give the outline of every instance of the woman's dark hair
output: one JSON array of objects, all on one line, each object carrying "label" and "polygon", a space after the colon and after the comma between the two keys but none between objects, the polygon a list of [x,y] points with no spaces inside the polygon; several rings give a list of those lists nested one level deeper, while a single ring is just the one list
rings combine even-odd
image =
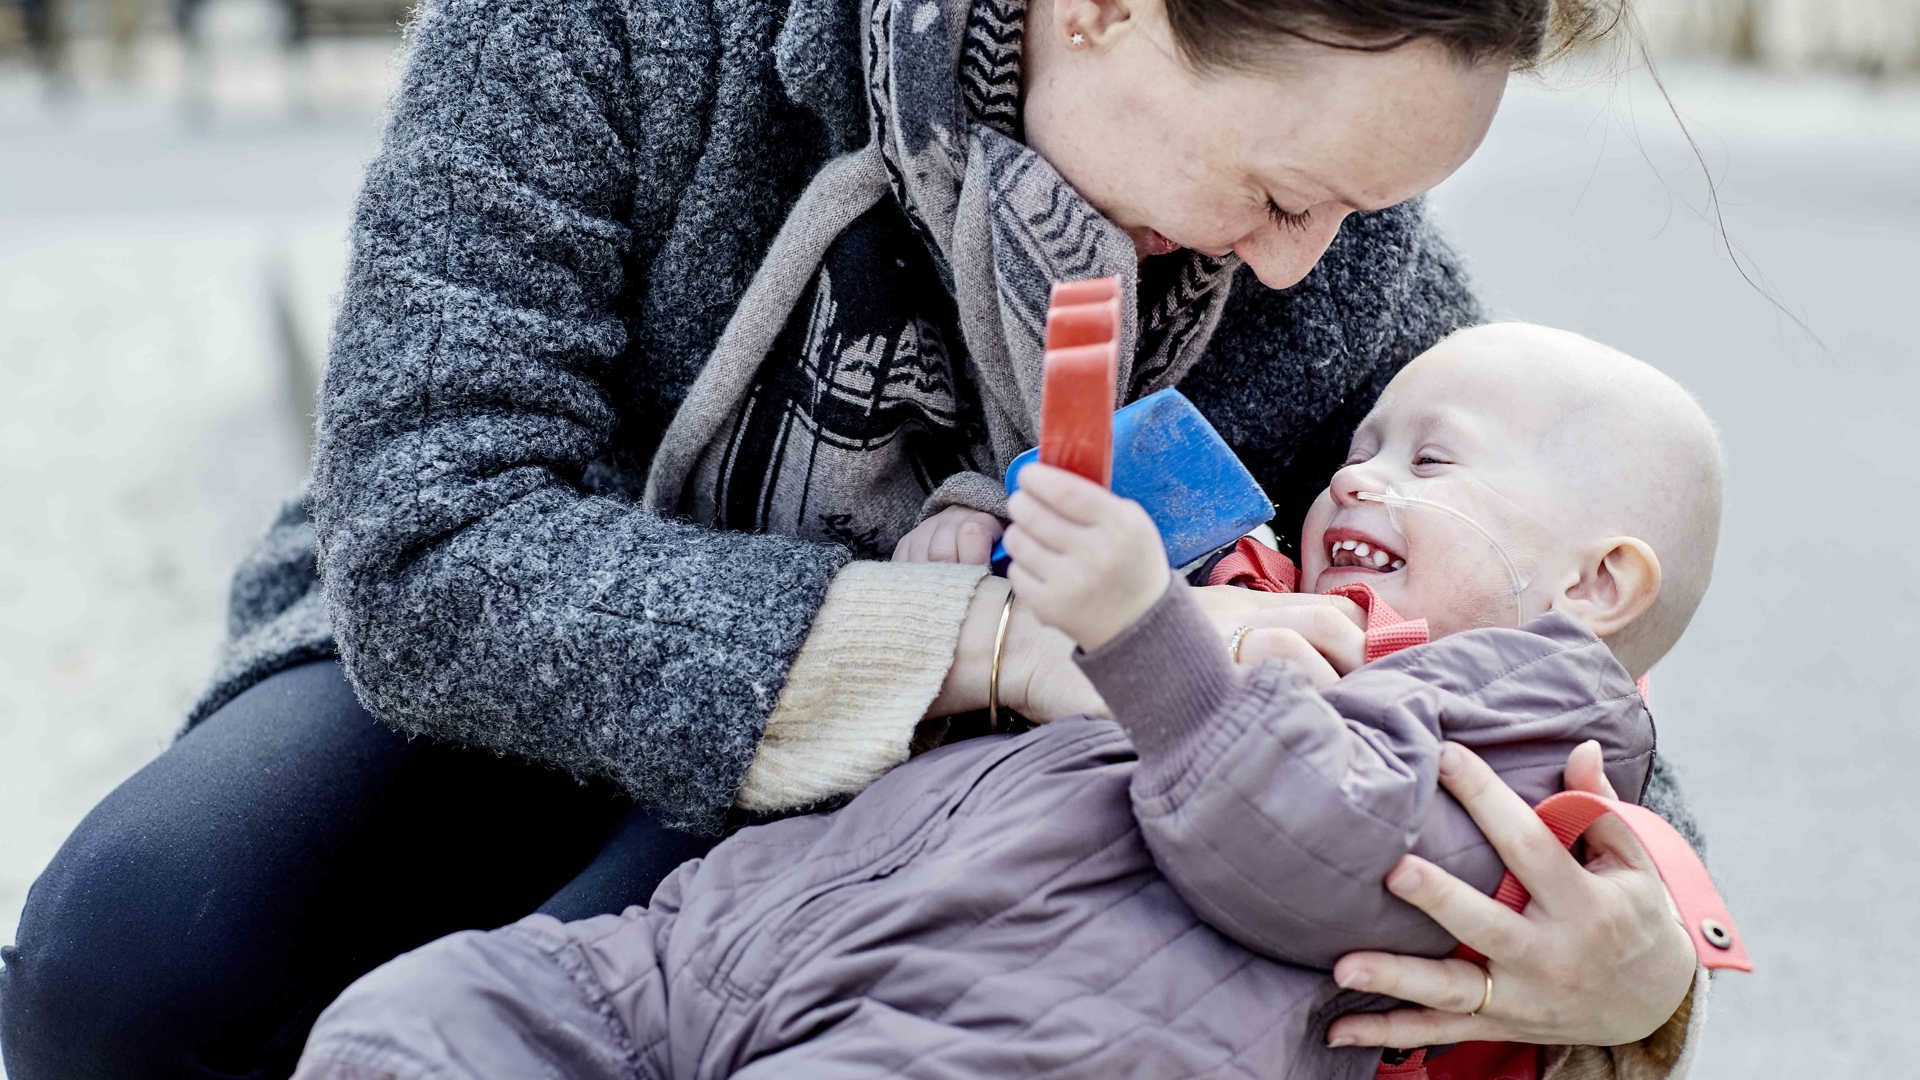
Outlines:
[{"label": "woman's dark hair", "polygon": [[1289,38],[1326,46],[1363,51],[1388,51],[1421,38],[1437,41],[1464,63],[1498,61],[1517,71],[1529,69],[1578,46],[1603,38],[1625,19],[1628,0],[1164,0],[1173,37],[1186,62],[1195,68],[1252,68],[1266,60],[1275,38]]}]

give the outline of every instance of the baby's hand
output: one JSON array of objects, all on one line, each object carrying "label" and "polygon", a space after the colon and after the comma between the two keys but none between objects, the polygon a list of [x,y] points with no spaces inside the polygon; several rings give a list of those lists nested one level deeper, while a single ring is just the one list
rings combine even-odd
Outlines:
[{"label": "baby's hand", "polygon": [[993,547],[1004,531],[1002,523],[992,515],[960,506],[949,506],[920,524],[900,539],[892,555],[892,562],[948,562],[985,565],[990,562]]},{"label": "baby's hand", "polygon": [[1140,505],[1070,472],[1036,463],[1020,472],[1020,488],[1009,500],[1010,525],[1003,542],[1013,561],[1007,575],[1017,598],[1043,622],[1062,630],[1085,650],[1098,649],[1147,612],[1167,588],[1172,573],[1157,528]]}]

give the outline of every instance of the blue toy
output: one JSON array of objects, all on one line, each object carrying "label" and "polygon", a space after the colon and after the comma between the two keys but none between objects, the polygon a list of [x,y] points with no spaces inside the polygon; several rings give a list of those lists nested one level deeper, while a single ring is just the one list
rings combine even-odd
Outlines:
[{"label": "blue toy", "polygon": [[[1113,413],[1112,491],[1141,504],[1159,528],[1172,567],[1180,567],[1232,542],[1273,517],[1274,507],[1256,480],[1210,424],[1183,394],[1172,388],[1160,390]],[[1016,457],[1007,470],[1005,485],[1009,496],[1018,489],[1018,473],[1039,455],[1033,448]],[[1003,573],[1010,559],[998,545],[992,562],[996,573]]]}]

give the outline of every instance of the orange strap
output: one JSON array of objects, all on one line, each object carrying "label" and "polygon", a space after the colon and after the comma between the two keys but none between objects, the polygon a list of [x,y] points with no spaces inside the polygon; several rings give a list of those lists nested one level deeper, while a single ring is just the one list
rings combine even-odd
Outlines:
[{"label": "orange strap", "polygon": [[[1603,815],[1611,813],[1631,831],[1648,852],[1687,929],[1701,966],[1752,972],[1752,964],[1730,914],[1695,851],[1671,825],[1647,808],[1576,790],[1555,794],[1534,808],[1562,845],[1570,845]],[[1528,1080],[1539,1075],[1539,1047],[1520,1044],[1465,1043],[1430,1061],[1425,1050],[1416,1050],[1398,1059],[1383,1061],[1376,1071],[1376,1080]],[[1494,898],[1516,911],[1524,910],[1531,896],[1510,871],[1494,893]],[[1486,958],[1463,944],[1452,955],[1479,963]]]},{"label": "orange strap", "polygon": [[[1570,791],[1553,794],[1534,809],[1561,843],[1569,846],[1604,814],[1612,813],[1645,846],[1693,942],[1700,963],[1707,968],[1752,972],[1752,963],[1730,913],[1693,848],[1670,824],[1645,807],[1584,792]],[[1526,888],[1508,871],[1493,896],[1516,911],[1524,910],[1530,898]],[[1479,962],[1485,958],[1463,945],[1454,955]]]}]

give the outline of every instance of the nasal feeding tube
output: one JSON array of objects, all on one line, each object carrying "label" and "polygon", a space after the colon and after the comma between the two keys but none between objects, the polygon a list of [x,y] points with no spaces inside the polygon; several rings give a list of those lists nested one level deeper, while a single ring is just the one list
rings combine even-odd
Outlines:
[{"label": "nasal feeding tube", "polygon": [[1358,491],[1353,496],[1360,501],[1378,503],[1388,507],[1390,516],[1394,510],[1419,507],[1432,510],[1459,521],[1473,530],[1498,554],[1509,576],[1517,621],[1525,621],[1518,602],[1529,582],[1522,577],[1516,565],[1503,544],[1487,529],[1467,514],[1441,503],[1415,496],[1404,495],[1390,489],[1386,492]]}]

